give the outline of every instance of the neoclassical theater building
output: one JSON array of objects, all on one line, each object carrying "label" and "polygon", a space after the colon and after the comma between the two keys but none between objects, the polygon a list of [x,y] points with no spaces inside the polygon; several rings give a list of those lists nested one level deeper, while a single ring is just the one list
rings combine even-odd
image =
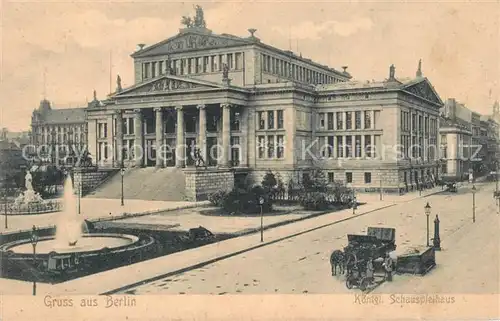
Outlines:
[{"label": "neoclassical theater building", "polygon": [[[133,167],[181,168],[186,174],[186,187],[195,190],[196,197],[203,193],[202,182],[215,189],[221,181],[234,185],[234,178],[248,175],[257,182],[269,168],[279,173],[285,183],[290,179],[300,180],[311,168],[323,168],[328,174],[329,180],[344,181],[359,189],[379,189],[400,191],[413,188],[424,179],[437,175],[439,153],[428,146],[437,146],[439,110],[443,104],[427,78],[423,77],[420,63],[415,77],[411,79],[396,79],[394,66],[388,67],[388,78],[379,82],[354,82],[346,67],[337,70],[305,58],[300,54],[275,48],[260,41],[253,28],[245,38],[226,34],[216,34],[207,28],[200,8],[195,18],[174,36],[151,46],[141,45],[132,55],[135,72],[135,85],[124,89],[118,76],[116,91],[104,100],[94,99],[87,108],[88,145],[94,161],[101,167]],[[195,168],[193,146],[199,148],[208,168]]]}]

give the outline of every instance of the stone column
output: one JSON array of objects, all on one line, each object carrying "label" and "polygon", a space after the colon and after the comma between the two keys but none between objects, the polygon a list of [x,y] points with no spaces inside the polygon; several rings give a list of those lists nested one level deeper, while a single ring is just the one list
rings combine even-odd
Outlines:
[{"label": "stone column", "polygon": [[163,163],[162,161],[164,157],[163,153],[164,153],[162,146],[163,146],[163,113],[162,108],[156,108],[154,109],[155,113],[155,117],[156,125],[155,131],[156,137],[156,167],[159,168],[163,167]]},{"label": "stone column", "polygon": [[177,114],[177,125],[176,148],[176,167],[180,168],[185,166],[185,152],[184,129],[184,120],[183,107],[181,106],[177,106],[175,107]]},{"label": "stone column", "polygon": [[134,147],[135,167],[142,167],[143,165],[144,156],[145,152],[145,148],[143,140],[143,119],[142,114],[140,109],[134,109],[135,114],[134,121],[134,127],[135,138]]},{"label": "stone column", "polygon": [[371,129],[375,129],[375,112],[373,109],[371,112]]},{"label": "stone column", "polygon": [[197,106],[197,107],[199,111],[199,123],[198,144],[200,149],[200,153],[202,158],[205,162],[205,163],[209,160],[207,159],[206,142],[206,107],[203,103]]},{"label": "stone column", "polygon": [[120,167],[123,165],[123,116],[122,111],[116,111],[116,120],[115,118],[116,126],[116,144],[117,154],[117,166]]},{"label": "stone column", "polygon": [[229,167],[229,160],[230,138],[230,104],[226,103],[221,105],[223,110],[222,133],[222,144],[221,165],[223,167]]}]

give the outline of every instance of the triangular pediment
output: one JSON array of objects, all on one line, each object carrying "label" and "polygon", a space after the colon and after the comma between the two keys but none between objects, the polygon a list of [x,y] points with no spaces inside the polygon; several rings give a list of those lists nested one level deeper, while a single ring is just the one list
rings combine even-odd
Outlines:
[{"label": "triangular pediment", "polygon": [[409,83],[404,86],[403,90],[412,94],[423,98],[429,101],[439,105],[443,105],[443,102],[427,78],[423,78],[420,80],[414,81]]},{"label": "triangular pediment", "polygon": [[210,89],[222,89],[224,86],[211,82],[188,78],[169,75],[163,75],[147,82],[141,83],[125,89],[119,93],[116,93],[113,97],[117,98],[138,95],[163,93],[184,91]]},{"label": "triangular pediment", "polygon": [[209,30],[205,29],[191,28],[193,29],[186,29],[177,35],[151,46],[145,48],[133,54],[132,57],[136,58],[170,54],[195,50],[221,48],[250,44],[251,42],[239,37],[227,35],[218,35],[212,34]]}]

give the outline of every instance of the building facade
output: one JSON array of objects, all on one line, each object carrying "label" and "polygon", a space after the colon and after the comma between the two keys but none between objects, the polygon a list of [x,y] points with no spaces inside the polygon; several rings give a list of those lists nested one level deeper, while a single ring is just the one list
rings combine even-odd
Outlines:
[{"label": "building facade", "polygon": [[33,111],[31,126],[31,143],[32,147],[30,151],[36,162],[47,162],[55,165],[72,167],[77,162],[77,156],[81,154],[86,147],[87,141],[87,126],[85,108],[54,109],[48,100],[45,99],[40,102],[39,108]]},{"label": "building facade", "polygon": [[95,100],[87,109],[89,151],[98,165],[108,167],[142,167],[147,166],[188,168],[194,166],[193,146],[199,149],[208,167],[248,173],[258,182],[267,170],[278,171],[285,182],[289,179],[301,180],[303,174],[312,168],[321,168],[328,172],[329,179],[347,182],[354,188],[402,191],[415,188],[421,183],[436,177],[438,169],[438,135],[439,109],[443,104],[427,78],[423,77],[420,64],[414,79],[399,79],[395,77],[395,67],[391,66],[388,79],[365,83],[352,81],[346,67],[341,71],[316,63],[290,51],[284,51],[262,43],[255,35],[256,29],[249,29],[250,36],[243,38],[225,34],[216,35],[202,24],[180,29],[179,35],[148,47],[141,45],[133,55],[135,70],[135,85],[124,89],[118,76],[116,92],[103,101]]}]

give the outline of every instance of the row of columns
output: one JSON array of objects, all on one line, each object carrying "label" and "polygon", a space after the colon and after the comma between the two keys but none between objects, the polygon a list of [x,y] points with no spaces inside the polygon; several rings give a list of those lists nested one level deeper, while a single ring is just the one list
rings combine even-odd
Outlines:
[{"label": "row of columns", "polygon": [[[222,112],[222,154],[218,163],[223,167],[229,167],[230,139],[230,112],[231,104],[225,103],[221,104]],[[183,106],[176,106],[177,123],[176,140],[176,158],[175,163],[176,167],[184,167],[186,155],[185,144],[185,130]],[[197,142],[197,146],[200,150],[201,157],[207,162],[206,107],[203,103],[197,106],[199,113],[199,130]],[[163,167],[162,158],[158,154],[164,149],[162,148],[164,135],[163,120],[163,108],[154,108],[156,126],[155,135],[155,142],[157,154],[156,160],[156,167]],[[119,161],[122,162],[123,158],[122,152],[123,148],[123,117],[121,111],[117,111],[116,122],[121,125],[116,126],[117,143],[116,146],[119,151],[118,156]],[[140,142],[144,147],[144,140],[142,128],[143,124],[143,116],[140,109],[134,109],[135,116],[134,121],[135,142]],[[136,161],[135,166],[140,167],[144,164],[144,152],[140,157],[136,157]],[[182,145],[183,149],[178,147]]]}]

